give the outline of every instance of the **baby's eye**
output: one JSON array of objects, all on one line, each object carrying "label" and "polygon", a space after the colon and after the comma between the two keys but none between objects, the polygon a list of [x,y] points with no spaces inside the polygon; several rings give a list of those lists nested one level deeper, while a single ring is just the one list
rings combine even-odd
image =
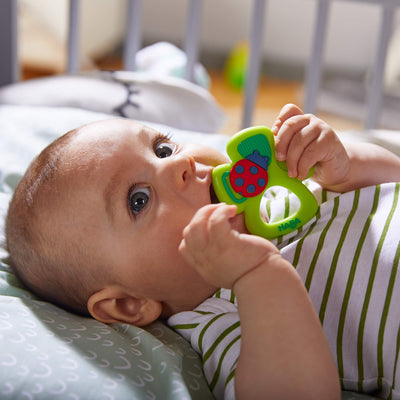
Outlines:
[{"label": "baby's eye", "polygon": [[128,199],[128,206],[131,211],[133,214],[135,216],[141,212],[147,204],[150,198],[150,189],[145,187],[136,189],[134,188],[130,191]]},{"label": "baby's eye", "polygon": [[155,144],[154,152],[158,158],[163,158],[170,157],[173,153],[176,147],[174,143],[168,142],[161,142]]}]

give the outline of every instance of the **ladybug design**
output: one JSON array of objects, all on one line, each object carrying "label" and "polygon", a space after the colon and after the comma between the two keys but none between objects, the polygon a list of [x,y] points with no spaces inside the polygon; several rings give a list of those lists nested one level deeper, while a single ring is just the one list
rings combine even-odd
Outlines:
[{"label": "ladybug design", "polygon": [[247,198],[256,196],[263,192],[268,183],[268,171],[269,157],[264,157],[260,155],[259,151],[254,150],[253,153],[235,163],[230,172],[229,177],[230,183],[235,192]]},{"label": "ladybug design", "polygon": [[[319,205],[312,192],[299,179],[289,177],[286,166],[278,161],[275,156],[275,143],[274,134],[267,127],[257,126],[242,130],[227,141],[226,149],[231,162],[216,166],[212,172],[212,183],[214,191],[220,201],[237,206],[237,214],[243,213],[247,230],[253,234],[269,239],[273,239],[294,231],[309,221],[317,214]],[[300,207],[288,216],[266,221],[262,209],[266,206],[261,204],[263,195],[267,189],[276,186],[280,186],[286,188],[300,200]]]}]

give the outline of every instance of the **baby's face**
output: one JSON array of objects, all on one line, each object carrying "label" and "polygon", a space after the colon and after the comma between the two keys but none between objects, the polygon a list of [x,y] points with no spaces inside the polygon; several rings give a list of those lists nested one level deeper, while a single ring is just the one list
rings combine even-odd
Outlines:
[{"label": "baby's face", "polygon": [[213,149],[199,145],[178,145],[152,129],[124,120],[110,120],[85,126],[74,140],[70,148],[70,170],[75,181],[72,188],[75,218],[69,214],[68,219],[79,218],[80,234],[93,259],[109,266],[112,278],[109,285],[122,285],[133,292],[134,296],[150,298],[163,302],[165,314],[194,307],[217,289],[204,281],[184,260],[178,250],[183,230],[198,209],[212,202],[210,191],[212,167],[227,161],[225,156]]}]

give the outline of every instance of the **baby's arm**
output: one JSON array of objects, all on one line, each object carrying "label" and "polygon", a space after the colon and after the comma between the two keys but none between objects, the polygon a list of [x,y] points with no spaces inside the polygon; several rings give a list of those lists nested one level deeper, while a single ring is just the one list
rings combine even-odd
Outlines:
[{"label": "baby's arm", "polygon": [[235,216],[237,206],[228,206],[223,203],[206,206],[199,210],[185,230],[180,250],[189,263],[194,268],[210,283],[216,286],[233,289],[237,298],[242,333],[241,350],[235,374],[235,389],[237,399],[340,399],[340,391],[337,371],[319,320],[302,282],[293,266],[279,255],[279,251],[268,241],[260,237],[239,233],[231,227],[230,219]]},{"label": "baby's arm", "polygon": [[290,176],[304,179],[307,175],[310,168],[314,166],[313,178],[326,189],[334,191],[343,192],[380,183],[395,181],[400,181],[400,159],[389,151],[379,146],[367,143],[342,143],[332,128],[322,120],[311,114],[305,114],[296,106],[291,103],[283,107],[272,128],[276,136],[276,155],[279,160],[286,161]]}]

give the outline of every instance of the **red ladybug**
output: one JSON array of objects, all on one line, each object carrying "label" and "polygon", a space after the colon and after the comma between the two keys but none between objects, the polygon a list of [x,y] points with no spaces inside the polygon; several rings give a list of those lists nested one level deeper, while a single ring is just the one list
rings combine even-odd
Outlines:
[{"label": "red ladybug", "polygon": [[239,194],[247,198],[256,196],[264,191],[268,183],[268,172],[267,172],[269,161],[269,157],[262,157],[256,149],[253,153],[235,163],[230,172],[229,177],[232,188]]}]

